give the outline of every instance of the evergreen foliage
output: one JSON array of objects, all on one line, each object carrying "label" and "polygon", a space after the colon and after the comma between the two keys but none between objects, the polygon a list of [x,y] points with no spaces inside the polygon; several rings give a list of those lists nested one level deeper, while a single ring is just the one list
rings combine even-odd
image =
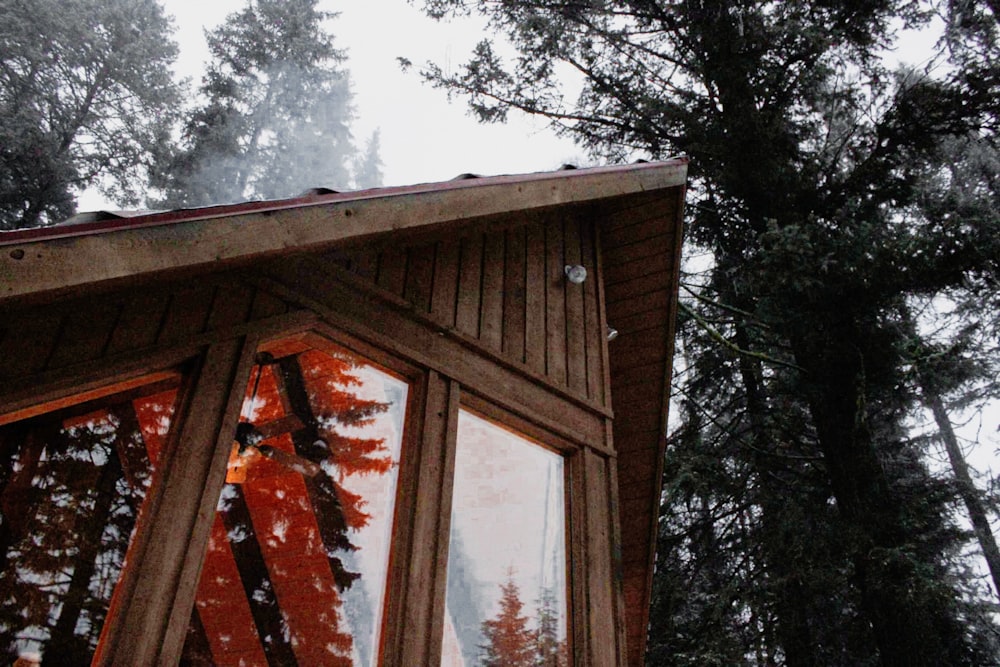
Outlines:
[{"label": "evergreen foliage", "polygon": [[481,628],[485,643],[480,647],[482,651],[480,664],[484,667],[565,667],[568,663],[568,647],[565,639],[560,640],[559,615],[554,592],[550,589],[543,589],[532,619],[521,614],[525,606],[520,598],[520,588],[514,580],[514,570],[509,568],[506,581],[500,585],[501,594],[499,611],[495,617],[482,623]]},{"label": "evergreen foliage", "polygon": [[170,38],[173,29],[156,0],[1,0],[0,5],[0,231],[55,223],[75,213],[75,195],[93,185],[123,204],[134,205],[141,201],[147,166],[166,143],[180,94],[169,73],[178,49]]},{"label": "evergreen foliage", "polygon": [[[164,191],[162,205],[169,207],[205,205],[262,198],[270,199],[294,196],[311,187],[346,187],[352,184],[351,169],[355,151],[349,127],[352,116],[350,84],[344,65],[346,56],[336,48],[324,25],[333,15],[318,10],[316,0],[250,0],[245,8],[229,16],[224,24],[207,33],[212,59],[198,92],[204,101],[185,122],[180,148],[162,156],[152,183]],[[363,163],[365,186],[380,184],[375,138]]]},{"label": "evergreen foliage", "polygon": [[[541,115],[599,157],[615,160],[637,155],[659,159],[682,151],[691,157],[691,186],[678,367],[675,383],[681,414],[668,446],[649,656],[651,664],[931,665],[994,664],[1000,661],[994,603],[970,574],[962,553],[970,537],[955,524],[956,485],[927,469],[928,440],[909,428],[923,407],[921,329],[904,326],[906,309],[946,297],[979,314],[982,322],[945,334],[961,350],[963,329],[991,341],[996,333],[996,268],[1000,257],[995,134],[1000,100],[996,8],[987,2],[827,2],[748,0],[521,0],[504,3],[425,0],[425,8],[433,17],[481,11],[495,37],[482,40],[463,69],[424,68],[431,83],[465,97],[483,122],[502,122],[511,110]],[[924,69],[890,70],[883,59],[901,30],[926,28],[936,16],[944,17],[945,35]],[[932,375],[953,378],[946,395],[955,400],[984,377],[962,370],[969,355],[938,357]],[[579,93],[568,97],[567,73]]]},{"label": "evergreen foliage", "polygon": [[513,573],[508,571],[508,579],[501,586],[500,610],[496,618],[484,621],[482,625],[483,634],[486,642],[483,647],[482,666],[487,667],[533,667],[535,663],[534,639],[533,634],[528,627],[528,617],[522,615],[523,603],[520,599],[519,587],[513,579]]}]

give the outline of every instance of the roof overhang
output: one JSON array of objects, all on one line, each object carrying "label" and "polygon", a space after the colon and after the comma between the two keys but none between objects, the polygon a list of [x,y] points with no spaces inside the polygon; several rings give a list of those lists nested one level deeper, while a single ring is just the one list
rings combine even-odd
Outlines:
[{"label": "roof overhang", "polygon": [[435,227],[471,218],[550,208],[683,185],[686,178],[686,159],[664,162],[514,176],[472,178],[441,183],[174,211],[0,234],[0,300],[57,291],[70,291],[85,285],[174,269],[186,269],[322,248],[340,242],[407,230],[432,231]]}]

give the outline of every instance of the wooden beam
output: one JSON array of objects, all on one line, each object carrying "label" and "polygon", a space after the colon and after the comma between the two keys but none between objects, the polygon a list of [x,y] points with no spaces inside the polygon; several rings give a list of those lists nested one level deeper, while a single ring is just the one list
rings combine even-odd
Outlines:
[{"label": "wooden beam", "polygon": [[129,554],[130,566],[123,574],[98,652],[93,665],[173,663],[179,657],[189,621],[197,583],[217,500],[225,477],[225,462],[228,458],[246,378],[252,364],[256,340],[236,338],[213,345],[206,351],[197,382],[187,393],[177,414],[186,415],[176,432],[177,436],[160,467],[162,476],[152,484],[146,503],[147,516],[157,516],[155,523],[139,527]]},{"label": "wooden beam", "polygon": [[270,277],[258,279],[262,286],[275,290],[284,298],[296,301],[311,309],[336,328],[369,341],[402,358],[433,368],[470,387],[475,387],[489,399],[514,412],[538,415],[546,420],[541,425],[576,442],[593,446],[603,440],[603,419],[611,415],[609,410],[551,385],[545,377],[538,377],[523,365],[516,367],[498,355],[489,354],[477,341],[470,341],[457,332],[443,329],[403,305],[404,312],[377,294],[341,283],[339,274],[306,258],[270,264],[262,270]]},{"label": "wooden beam", "polygon": [[584,497],[578,500],[586,503],[586,547],[588,634],[597,640],[590,643],[589,660],[584,664],[614,666],[623,664],[623,648],[617,645],[620,638],[617,618],[618,596],[615,560],[612,555],[613,524],[611,514],[611,500],[609,468],[609,461],[591,451],[584,451],[582,455],[584,474]]},{"label": "wooden beam", "polygon": [[262,338],[305,329],[317,321],[316,314],[306,311],[300,311],[266,320],[237,325],[224,330],[214,331],[190,337],[177,345],[152,347],[118,354],[21,378],[4,379],[0,384],[0,405],[10,411],[32,410],[36,405],[51,401],[57,401],[91,391],[101,392],[109,383],[130,382],[136,378],[186,363],[201,353],[207,346],[236,337],[246,335]]},{"label": "wooden beam", "polygon": [[28,407],[0,414],[0,426],[18,421],[42,414],[69,407],[133,389],[165,381],[180,380],[180,373],[175,370],[167,370],[124,380],[95,388],[78,392],[62,398],[34,404]]},{"label": "wooden beam", "polygon": [[426,401],[422,425],[423,431],[419,451],[409,453],[419,457],[416,497],[412,501],[412,550],[407,559],[409,575],[405,589],[388,593],[403,597],[402,616],[406,630],[396,637],[398,643],[395,650],[386,650],[382,657],[389,665],[440,665],[446,590],[446,566],[448,559],[452,489],[454,473],[457,420],[460,396],[457,384],[431,370],[427,375],[424,394]]}]

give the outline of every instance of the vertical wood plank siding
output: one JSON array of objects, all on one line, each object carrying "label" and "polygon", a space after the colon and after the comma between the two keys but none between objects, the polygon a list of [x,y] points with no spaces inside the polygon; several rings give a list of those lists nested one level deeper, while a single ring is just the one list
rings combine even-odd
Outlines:
[{"label": "vertical wood plank siding", "polygon": [[481,285],[483,246],[483,240],[481,235],[476,235],[459,241],[460,259],[458,282],[458,299],[455,326],[457,330],[473,338],[477,338],[479,334],[479,313],[481,305]]},{"label": "vertical wood plank siding", "polygon": [[565,298],[565,279],[564,270],[565,264],[562,220],[557,220],[545,225],[545,247],[546,265],[544,289],[546,293],[546,374],[556,385],[566,385],[567,376],[566,367]]},{"label": "vertical wood plank siding", "polygon": [[[410,303],[416,311],[428,314],[445,328],[454,329],[478,340],[483,347],[548,378],[552,384],[590,401],[607,406],[603,383],[604,365],[603,342],[606,334],[601,324],[597,287],[596,226],[584,215],[565,213],[524,215],[519,224],[440,240],[435,243],[381,248],[373,260],[369,249],[341,249],[326,254],[323,259]],[[582,264],[590,275],[583,285],[568,283],[563,272],[566,264]],[[370,268],[374,263],[379,269],[373,274]]]},{"label": "vertical wood plank siding", "polygon": [[526,295],[527,287],[525,270],[526,260],[525,229],[521,226],[506,231],[506,257],[504,267],[504,275],[503,296],[504,294],[502,352],[509,359],[523,363],[525,359],[525,347],[527,335],[525,321]]},{"label": "vertical wood plank siding", "polygon": [[0,342],[0,379],[8,383],[8,388],[16,388],[18,378],[44,372],[51,372],[125,353],[136,352],[183,341],[203,333],[287,313],[291,306],[277,297],[229,278],[223,280],[208,280],[197,286],[175,285],[64,301],[55,307],[42,309],[38,316],[30,306],[17,310],[0,309],[0,320],[19,323],[18,335],[5,336]]},{"label": "vertical wood plank siding", "polygon": [[621,526],[624,579],[623,588],[625,609],[627,664],[641,664],[646,642],[650,585],[664,441],[670,358],[672,351],[672,320],[675,303],[675,279],[679,237],[673,223],[682,201],[683,192],[645,194],[624,210],[608,211],[603,217],[600,236],[607,322],[620,333],[609,345],[612,402],[615,415],[613,435],[619,463],[617,472],[619,521]]},{"label": "vertical wood plank siding", "polygon": [[407,252],[405,287],[403,297],[422,312],[429,312],[431,305],[431,294],[433,287],[434,272],[436,249],[434,245],[426,245],[409,248]]},{"label": "vertical wood plank siding", "polygon": [[431,308],[431,312],[443,323],[450,328],[456,326],[456,312],[459,281],[459,266],[460,244],[452,242],[438,242],[436,250]]},{"label": "vertical wood plank siding", "polygon": [[546,293],[544,289],[527,289],[531,285],[544,285],[545,275],[544,229],[538,225],[529,225],[526,229],[526,243],[525,252],[526,256],[525,275],[526,286],[525,303],[525,362],[530,369],[539,374],[545,374],[545,350],[546,332],[545,325]]},{"label": "vertical wood plank siding", "polygon": [[504,281],[505,239],[503,233],[487,235],[484,240],[483,268],[481,288],[481,301],[479,335],[481,342],[489,349],[496,352],[501,350],[504,313]]}]

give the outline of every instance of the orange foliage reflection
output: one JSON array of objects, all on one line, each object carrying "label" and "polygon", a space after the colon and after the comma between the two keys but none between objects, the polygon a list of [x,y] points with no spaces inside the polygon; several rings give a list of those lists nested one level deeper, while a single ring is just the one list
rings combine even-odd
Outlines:
[{"label": "orange foliage reflection", "polygon": [[274,344],[261,354],[249,380],[229,473],[218,507],[182,665],[337,665],[375,664],[388,545],[406,385],[350,353],[314,337]]},{"label": "orange foliage reflection", "polygon": [[161,373],[152,384],[142,385],[142,378],[128,382],[128,391],[116,393],[115,387],[93,393],[100,397],[79,403],[72,397],[60,400],[58,411],[33,410],[34,417],[0,426],[0,652],[0,660],[10,664],[25,650],[42,654],[43,663],[66,666],[90,664],[144,499],[170,429],[178,393],[179,373]]}]

